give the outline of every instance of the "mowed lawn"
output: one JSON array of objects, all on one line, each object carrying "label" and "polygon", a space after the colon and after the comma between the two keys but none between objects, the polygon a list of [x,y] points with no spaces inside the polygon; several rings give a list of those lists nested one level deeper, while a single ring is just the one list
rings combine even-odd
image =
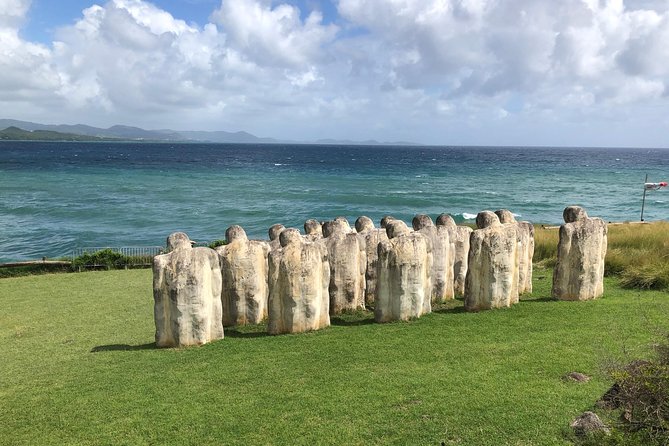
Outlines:
[{"label": "mowed lawn", "polygon": [[[154,349],[153,305],[150,270],[126,270],[0,279],[0,445],[118,444],[232,444],[253,445],[272,444],[551,445],[569,444],[569,421],[592,406],[611,384],[602,369],[608,361],[646,356],[659,330],[669,326],[669,293],[623,290],[607,278],[605,298],[589,302],[557,302],[549,299],[551,272],[535,270],[535,292],[512,308],[472,314],[463,312],[460,299],[410,323],[375,324],[369,312],[334,319],[332,328],[300,335],[266,336],[262,326],[226,331],[226,338],[199,348]],[[572,370],[593,376],[588,384],[565,382],[561,377]]]}]

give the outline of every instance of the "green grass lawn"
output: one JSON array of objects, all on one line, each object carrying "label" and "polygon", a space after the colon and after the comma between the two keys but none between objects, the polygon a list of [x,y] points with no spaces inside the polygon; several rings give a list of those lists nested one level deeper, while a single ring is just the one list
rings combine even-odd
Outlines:
[{"label": "green grass lawn", "polygon": [[[413,322],[376,325],[370,312],[334,319],[332,328],[302,335],[266,336],[262,325],[226,331],[226,338],[199,348],[155,349],[150,269],[20,277],[0,279],[0,444],[14,445],[113,444],[271,444],[552,445],[569,444],[569,421],[592,406],[611,384],[601,367],[612,359],[631,359],[647,355],[658,328],[668,328],[669,294],[663,292],[621,290],[615,280],[607,279],[605,298],[589,302],[558,302],[549,300],[551,272],[535,270],[535,292],[513,308],[472,314],[464,312],[459,300]],[[579,384],[562,381],[561,377],[572,370],[594,376],[589,383]]]}]

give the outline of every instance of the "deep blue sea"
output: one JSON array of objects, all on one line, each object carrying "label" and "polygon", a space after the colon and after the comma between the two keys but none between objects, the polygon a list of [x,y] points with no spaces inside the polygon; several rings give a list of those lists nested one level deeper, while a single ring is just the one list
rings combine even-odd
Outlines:
[{"label": "deep blue sea", "polygon": [[[164,245],[165,236],[176,230],[186,231],[198,243],[223,238],[227,226],[241,224],[252,238],[266,238],[268,227],[275,223],[301,228],[307,218],[323,220],[345,215],[352,224],[359,215],[367,215],[377,222],[386,213],[409,222],[417,212],[436,216],[445,211],[461,222],[474,217],[480,210],[507,208],[524,219],[535,223],[560,224],[565,205],[583,205],[590,215],[613,221],[639,220],[645,174],[653,182],[669,180],[669,150],[652,149],[370,146],[102,143],[0,142],[0,262],[69,255],[74,248]],[[669,218],[669,191],[649,192],[645,213],[645,220],[663,220]]]}]

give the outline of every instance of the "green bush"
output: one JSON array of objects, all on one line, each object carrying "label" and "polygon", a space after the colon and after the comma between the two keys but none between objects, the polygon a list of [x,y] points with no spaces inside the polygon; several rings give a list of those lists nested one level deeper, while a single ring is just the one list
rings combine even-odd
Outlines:
[{"label": "green bush", "polygon": [[108,269],[124,268],[132,264],[131,258],[120,253],[116,252],[111,249],[105,249],[91,253],[85,253],[73,260],[72,264],[73,268],[98,267],[105,267]]},{"label": "green bush", "polygon": [[211,242],[208,245],[209,248],[214,249],[220,246],[226,245],[227,243],[227,241],[225,240],[219,239]]}]

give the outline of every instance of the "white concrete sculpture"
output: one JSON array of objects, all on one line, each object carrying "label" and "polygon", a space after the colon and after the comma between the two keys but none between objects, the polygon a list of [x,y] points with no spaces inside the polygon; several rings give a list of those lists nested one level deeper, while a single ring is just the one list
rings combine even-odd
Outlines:
[{"label": "white concrete sculpture", "polygon": [[328,284],[330,276],[327,249],[323,243],[309,241],[302,237],[297,229],[285,229],[279,237],[282,248],[269,252],[269,313],[268,332],[272,334],[295,333],[321,329],[330,325]]},{"label": "white concrete sculpture", "polygon": [[509,210],[503,209],[495,211],[502,224],[509,224],[517,226],[519,233],[519,241],[520,245],[519,258],[519,271],[518,290],[519,294],[532,293],[532,287],[533,259],[535,242],[534,241],[534,226],[529,222],[523,221],[517,222],[513,214]]},{"label": "white concrete sculpture", "polygon": [[431,312],[431,274],[433,261],[430,242],[424,235],[416,232],[411,232],[404,222],[398,220],[388,221],[386,227],[388,240],[380,243],[378,249],[377,292],[375,306],[375,321],[380,322],[417,318],[424,314]]},{"label": "white concrete sculpture", "polygon": [[439,303],[454,299],[454,263],[455,249],[454,245],[451,241],[449,230],[445,225],[435,226],[431,218],[425,214],[418,214],[413,218],[412,223],[414,231],[419,232],[424,235],[429,239],[432,246],[432,253],[433,257],[431,277],[432,277],[432,286],[431,299],[432,303]]},{"label": "white concrete sculpture", "polygon": [[442,214],[437,217],[436,225],[445,227],[449,231],[449,235],[454,248],[453,276],[454,280],[454,294],[461,296],[464,295],[466,274],[467,274],[470,237],[473,230],[467,226],[457,226],[451,216],[447,214]]},{"label": "white concrete sculpture", "polygon": [[339,218],[327,223],[323,226],[327,235],[325,242],[327,247],[330,270],[329,294],[330,298],[330,314],[335,315],[347,311],[352,311],[365,308],[365,273],[367,265],[365,245],[364,239],[356,233],[352,232],[347,220],[343,218]]},{"label": "white concrete sculpture", "polygon": [[156,329],[155,338],[157,347],[175,347],[201,345],[214,340],[223,338],[221,295],[222,280],[218,256],[214,250],[202,247],[192,248],[188,236],[183,233],[174,233],[168,237],[167,246],[170,252],[154,257],[153,266],[154,317]]},{"label": "white concrete sculpture", "polygon": [[236,224],[226,229],[226,236],[227,244],[220,246],[216,250],[220,257],[222,277],[222,291],[221,296],[224,327],[237,325],[258,324],[267,316],[268,290],[268,255],[270,248],[268,243],[248,240],[245,230]]},{"label": "white concrete sculpture", "polygon": [[560,228],[557,261],[554,271],[552,290],[552,297],[562,300],[583,300],[594,299],[601,296],[604,291],[603,282],[607,244],[607,224],[601,218],[589,218],[585,210],[577,206],[570,206],[564,209],[563,215],[565,223]]},{"label": "white concrete sculpture", "polygon": [[376,299],[377,281],[378,247],[381,242],[388,240],[385,229],[375,228],[372,219],[361,215],[356,221],[355,226],[358,233],[364,239],[367,263],[365,274],[365,304],[369,306],[373,305]]},{"label": "white concrete sculpture", "polygon": [[468,268],[465,286],[465,309],[470,312],[495,308],[507,307],[518,301],[518,276],[519,252],[518,231],[516,226],[501,224],[497,215],[489,211],[483,211],[478,214],[476,220],[478,229],[473,231],[470,238],[470,248],[468,260]]}]

